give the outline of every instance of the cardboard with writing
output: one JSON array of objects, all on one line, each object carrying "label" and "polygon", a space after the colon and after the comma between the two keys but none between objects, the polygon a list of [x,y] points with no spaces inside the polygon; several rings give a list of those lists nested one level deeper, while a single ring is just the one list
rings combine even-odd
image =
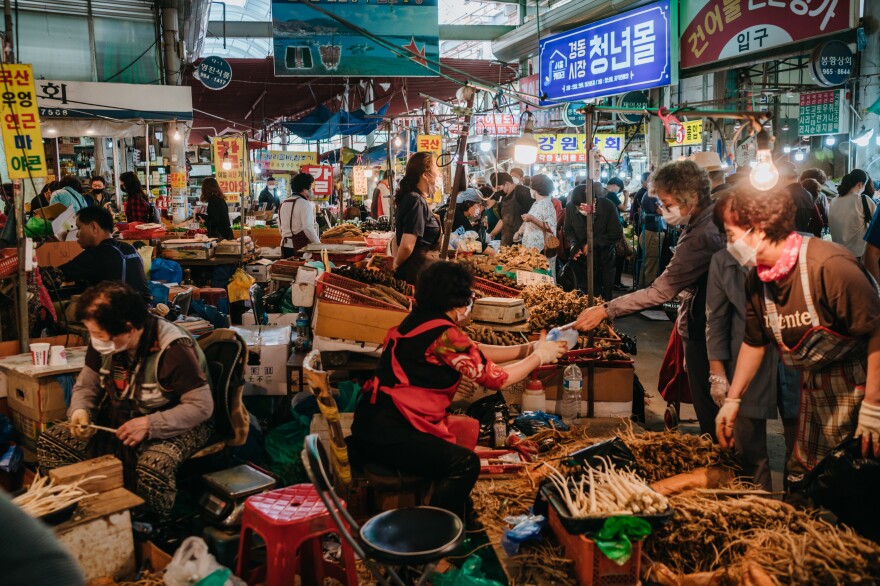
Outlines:
[{"label": "cardboard with writing", "polygon": [[249,347],[249,357],[245,372],[245,380],[244,395],[287,395],[287,381],[286,366],[290,351],[291,326],[232,326],[232,329],[243,337]]}]

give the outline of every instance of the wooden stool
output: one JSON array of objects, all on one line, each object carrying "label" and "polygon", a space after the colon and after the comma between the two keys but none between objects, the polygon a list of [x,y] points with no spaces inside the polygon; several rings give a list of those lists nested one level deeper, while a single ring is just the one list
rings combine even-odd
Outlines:
[{"label": "wooden stool", "polygon": [[[357,586],[358,582],[353,550],[342,540],[341,545],[344,568],[323,559],[321,536],[338,531],[312,484],[300,484],[252,496],[246,500],[243,514],[237,574],[249,583],[265,582],[265,586],[293,586],[296,575],[300,575],[302,584],[324,584],[324,577],[332,577],[347,586]],[[253,533],[260,535],[266,545],[266,565],[257,571],[261,574],[265,571],[265,577],[245,575],[249,570],[248,565]]]}]

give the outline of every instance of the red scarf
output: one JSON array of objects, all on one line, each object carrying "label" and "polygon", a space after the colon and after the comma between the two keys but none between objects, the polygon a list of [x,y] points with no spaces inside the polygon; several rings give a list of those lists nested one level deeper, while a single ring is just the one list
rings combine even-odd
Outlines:
[{"label": "red scarf", "polygon": [[760,265],[756,268],[759,279],[763,282],[769,282],[781,280],[788,275],[797,263],[803,236],[793,231],[787,236],[782,253],[778,261],[771,267]]}]

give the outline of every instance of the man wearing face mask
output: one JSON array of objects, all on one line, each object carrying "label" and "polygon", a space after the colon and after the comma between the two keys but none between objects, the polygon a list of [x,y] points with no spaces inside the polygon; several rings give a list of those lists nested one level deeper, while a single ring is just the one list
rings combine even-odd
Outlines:
[{"label": "man wearing face mask", "polygon": [[112,213],[116,213],[116,201],[106,192],[106,184],[103,177],[95,175],[91,180],[91,192],[89,194],[93,201],[95,206],[103,207]]},{"label": "man wearing face mask", "polygon": [[575,263],[575,271],[580,289],[586,293],[586,274],[588,247],[586,231],[588,218],[593,219],[593,238],[594,252],[593,256],[595,280],[595,293],[609,301],[613,296],[616,258],[615,253],[615,244],[623,235],[618,212],[614,204],[605,197],[601,197],[602,187],[598,182],[593,182],[593,190],[595,211],[591,214],[586,203],[586,185],[578,185],[572,190],[570,200],[566,207],[564,230],[571,252],[571,257]]},{"label": "man wearing face mask", "polygon": [[[180,464],[206,445],[213,433],[213,399],[207,379],[207,364],[203,353],[188,333],[178,326],[150,314],[141,296],[125,284],[108,281],[84,291],[77,304],[77,318],[89,331],[91,341],[85,357],[85,366],[77,377],[68,411],[71,425],[56,425],[41,434],[37,446],[37,455],[41,469],[48,470],[107,454],[115,454],[123,460],[126,486],[143,498],[150,509],[162,517],[170,514],[176,495],[176,472]],[[90,427],[92,423],[115,429],[115,434]]]},{"label": "man wearing face mask", "polygon": [[681,295],[681,302],[677,324],[678,331],[683,338],[690,390],[702,433],[715,434],[714,419],[718,409],[711,397],[708,379],[708,361],[705,338],[706,321],[705,306],[708,271],[712,256],[725,246],[724,238],[713,221],[714,205],[710,198],[710,181],[707,173],[692,161],[678,161],[664,165],[650,177],[650,189],[661,201],[661,214],[669,225],[685,225],[672,259],[664,272],[648,287],[586,310],[579,316],[576,327],[583,332],[597,327],[604,319],[612,319],[661,305]]},{"label": "man wearing face mask", "polygon": [[487,230],[487,222],[483,216],[485,204],[482,195],[474,188],[468,188],[457,195],[455,213],[452,229],[454,233],[460,228],[465,232],[476,232],[485,253],[494,255],[494,250],[489,245],[489,236]]},{"label": "man wearing face mask", "polygon": [[300,249],[311,244],[316,244],[320,242],[315,215],[314,205],[310,202],[311,188],[315,178],[309,173],[298,173],[291,182],[292,195],[281,203],[279,210],[279,228],[282,238],[282,258],[290,258]]},{"label": "man wearing face mask", "polygon": [[534,202],[529,187],[515,184],[510,174],[501,172],[491,174],[490,179],[494,190],[501,193],[500,210],[501,219],[496,225],[491,235],[493,240],[500,236],[502,246],[511,246],[514,242],[514,237],[522,225],[523,221],[522,216],[528,213]]},{"label": "man wearing face mask", "polygon": [[446,413],[463,377],[467,377],[490,389],[499,390],[521,381],[542,365],[555,363],[566,349],[565,343],[542,341],[511,347],[488,346],[474,343],[459,326],[470,314],[474,299],[472,274],[463,265],[447,262],[436,262],[420,273],[416,289],[416,308],[400,325],[390,330],[374,379],[366,384],[356,407],[350,443],[352,461],[364,465],[374,462],[407,474],[427,477],[434,481],[429,505],[443,508],[464,517],[468,496],[479,475],[480,462],[471,445],[460,445],[456,433],[456,422]]}]

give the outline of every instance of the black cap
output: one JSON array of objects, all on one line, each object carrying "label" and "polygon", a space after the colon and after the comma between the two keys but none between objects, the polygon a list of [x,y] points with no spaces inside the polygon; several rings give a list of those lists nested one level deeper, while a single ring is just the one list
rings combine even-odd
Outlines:
[{"label": "black cap", "polygon": [[606,186],[610,185],[614,185],[619,186],[620,190],[624,190],[626,188],[622,179],[618,177],[613,177],[607,181]]}]

